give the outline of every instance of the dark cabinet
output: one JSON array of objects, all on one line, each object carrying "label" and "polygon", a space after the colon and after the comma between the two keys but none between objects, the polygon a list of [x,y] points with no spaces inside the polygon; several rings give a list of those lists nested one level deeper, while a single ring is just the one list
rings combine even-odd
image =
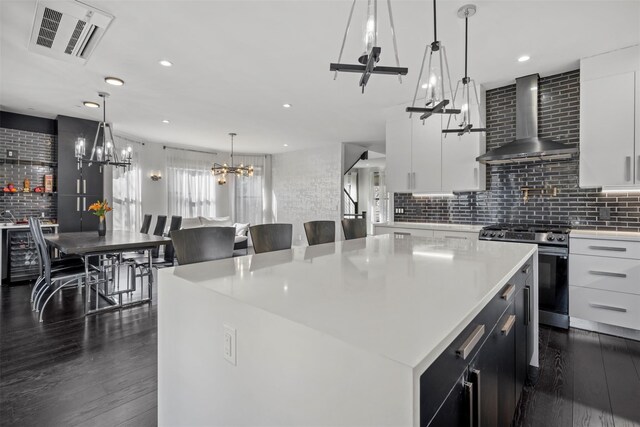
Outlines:
[{"label": "dark cabinet", "polygon": [[499,360],[496,356],[500,354],[500,337],[496,336],[496,328],[494,327],[474,359],[470,362],[468,374],[469,381],[473,384],[474,410],[474,415],[473,426],[496,426],[498,418]]},{"label": "dark cabinet", "polygon": [[520,398],[528,374],[530,353],[531,351],[529,344],[529,327],[531,320],[531,287],[527,285],[520,291],[516,297],[515,304],[516,325],[515,330],[515,338],[516,342],[515,347],[516,351],[515,360],[515,372],[516,390],[515,401],[518,402]]},{"label": "dark cabinet", "polygon": [[87,211],[89,205],[103,198],[104,175],[99,166],[95,164],[90,165],[84,162],[79,169],[75,157],[75,145],[78,138],[85,138],[85,148],[87,156],[90,154],[98,127],[98,122],[63,116],[58,116],[58,175],[57,179],[59,232],[86,231],[97,231],[99,219]]},{"label": "dark cabinet", "polygon": [[474,403],[473,388],[473,384],[467,380],[466,371],[458,380],[446,399],[429,425],[435,427],[469,427],[473,419],[473,407]]},{"label": "dark cabinet", "polygon": [[515,359],[516,350],[515,346],[516,342],[516,333],[515,329],[517,321],[514,304],[512,303],[499,321],[495,330],[495,335],[497,339],[496,351],[493,356],[498,363],[498,371],[497,369],[498,380],[497,407],[498,411],[497,422],[489,425],[503,426],[507,426],[511,425],[516,406]]}]

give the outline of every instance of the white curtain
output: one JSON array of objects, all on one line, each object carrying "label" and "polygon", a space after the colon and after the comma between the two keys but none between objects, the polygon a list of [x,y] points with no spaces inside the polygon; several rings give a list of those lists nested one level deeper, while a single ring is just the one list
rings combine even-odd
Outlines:
[{"label": "white curtain", "polygon": [[268,155],[236,155],[234,158],[234,164],[253,165],[255,174],[251,177],[234,177],[232,199],[233,197],[234,216],[235,222],[241,223],[260,224],[271,222],[270,214],[266,203],[269,198],[270,190],[270,159]]},{"label": "white curtain", "polygon": [[128,168],[113,168],[112,175],[112,210],[113,229],[120,230],[138,231],[141,226],[142,208],[140,155],[142,143],[130,139],[122,136],[114,135],[116,146],[119,150],[128,146],[132,147],[132,165]]},{"label": "white curtain", "polygon": [[185,218],[191,218],[199,216],[212,217],[229,215],[228,190],[223,186],[218,185],[216,180],[211,173],[211,167],[217,159],[215,154],[167,148],[166,153],[167,169],[168,215],[179,215]]}]

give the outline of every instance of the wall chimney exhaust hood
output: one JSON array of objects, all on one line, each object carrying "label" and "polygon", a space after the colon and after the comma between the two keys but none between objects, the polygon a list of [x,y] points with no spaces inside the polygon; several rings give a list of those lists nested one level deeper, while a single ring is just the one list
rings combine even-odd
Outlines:
[{"label": "wall chimney exhaust hood", "polygon": [[539,138],[538,133],[538,86],[539,74],[533,74],[516,79],[516,139],[502,146],[491,150],[475,159],[481,163],[492,164],[500,164],[544,160],[554,160],[570,158],[579,151],[577,144],[566,144],[559,141]]}]

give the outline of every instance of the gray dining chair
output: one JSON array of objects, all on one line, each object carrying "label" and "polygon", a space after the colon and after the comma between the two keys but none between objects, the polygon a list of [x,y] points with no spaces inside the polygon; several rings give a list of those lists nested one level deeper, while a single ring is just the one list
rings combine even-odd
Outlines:
[{"label": "gray dining chair", "polygon": [[170,231],[170,236],[172,240],[179,266],[184,265],[227,258],[231,258],[233,255],[235,235],[235,227],[203,227]]},{"label": "gray dining chair", "polygon": [[320,220],[318,221],[312,221],[304,223],[304,227],[309,247],[310,246],[335,242],[335,221],[326,221]]},{"label": "gray dining chair", "polygon": [[292,224],[261,224],[250,227],[250,232],[255,254],[281,250],[290,249],[292,244]]},{"label": "gray dining chair", "polygon": [[342,219],[342,226],[344,234],[346,240],[350,240],[355,239],[364,238],[367,236],[366,225],[366,219],[361,219]]},{"label": "gray dining chair", "polygon": [[141,229],[140,228],[140,233],[147,234],[148,234],[150,227],[152,218],[152,214],[145,214],[143,218]]},{"label": "gray dining chair", "polygon": [[[155,236],[163,236],[164,234],[166,225],[167,217],[166,215],[159,215],[157,218],[155,228],[153,234]],[[154,247],[152,250],[152,258],[157,258],[159,255],[159,247]]]}]

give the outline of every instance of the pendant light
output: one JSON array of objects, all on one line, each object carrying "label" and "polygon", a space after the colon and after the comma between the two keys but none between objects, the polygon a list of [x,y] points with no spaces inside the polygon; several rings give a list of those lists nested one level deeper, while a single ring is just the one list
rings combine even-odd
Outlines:
[{"label": "pendant light", "polygon": [[215,163],[211,170],[212,175],[219,177],[217,181],[219,185],[223,185],[227,183],[226,176],[227,178],[227,174],[232,174],[238,176],[253,176],[254,170],[253,166],[245,166],[241,163],[239,166],[235,166],[233,162],[234,148],[233,150],[234,138],[237,134],[232,132],[228,134],[231,136],[231,144],[230,165],[226,164],[222,164]]},{"label": "pendant light", "polygon": [[85,147],[86,143],[85,138],[80,137],[76,140],[75,147],[75,155],[78,167],[79,169],[83,163],[90,165],[94,163],[99,164],[101,173],[104,165],[127,168],[132,165],[132,148],[129,146],[119,153],[113,135],[113,124],[106,122],[106,99],[110,95],[104,91],[97,94],[102,98],[103,104],[103,120],[99,122],[91,152],[89,157],[85,157],[86,151]]},{"label": "pendant light", "polygon": [[455,120],[457,123],[457,128],[449,129],[452,117],[449,116],[447,128],[442,131],[445,135],[449,133],[457,133],[458,137],[470,132],[483,132],[487,130],[482,127],[480,117],[478,117],[479,126],[474,128],[473,121],[471,103],[471,95],[474,96],[476,105],[480,107],[480,102],[475,81],[468,76],[468,19],[476,13],[476,6],[471,3],[460,8],[457,13],[459,17],[465,20],[465,65],[463,78],[457,82],[454,98],[454,103],[458,98],[460,101],[460,107],[461,113],[455,116]]},{"label": "pendant light", "polygon": [[[453,94],[449,69],[445,46],[438,40],[437,29],[436,0],[433,0],[434,30],[434,41],[425,47],[422,63],[411,107],[407,107],[406,111],[410,113],[410,118],[415,113],[422,113],[419,119],[424,120],[434,114],[458,114],[460,110],[455,109],[455,103],[446,99],[446,90]],[[416,101],[421,88],[424,90],[425,98],[425,102],[424,106],[416,107]],[[425,63],[428,56],[428,63],[425,71]],[[451,108],[445,108],[451,103]]]},{"label": "pendant light", "polygon": [[344,72],[357,73],[362,74],[359,83],[363,93],[369,79],[372,74],[380,74],[397,75],[401,83],[401,76],[407,74],[408,69],[400,66],[396,38],[396,34],[390,0],[387,0],[388,9],[391,32],[395,54],[396,67],[384,66],[379,66],[375,65],[380,61],[381,48],[378,45],[378,0],[367,0],[367,14],[364,26],[363,45],[363,52],[358,59],[359,64],[348,64],[340,63],[344,50],[345,45],[350,28],[356,1],[357,0],[353,0],[350,11],[337,63],[330,63],[330,71],[334,71],[334,81],[337,77],[337,72]]}]

